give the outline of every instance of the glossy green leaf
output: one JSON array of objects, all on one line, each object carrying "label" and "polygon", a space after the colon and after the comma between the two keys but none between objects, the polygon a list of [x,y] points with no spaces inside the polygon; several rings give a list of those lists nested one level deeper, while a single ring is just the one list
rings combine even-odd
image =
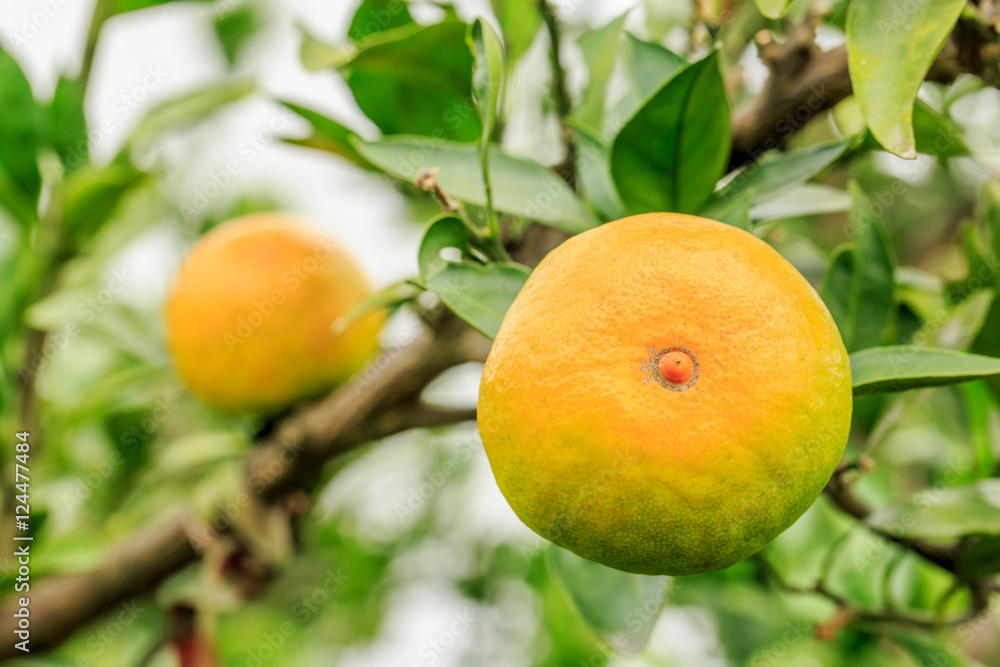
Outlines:
[{"label": "glossy green leaf", "polygon": [[466,43],[467,25],[460,22],[449,21],[426,26],[410,25],[381,32],[365,41],[363,48],[337,64],[362,111],[386,134],[411,134],[463,141],[471,141],[480,138],[481,127],[472,98],[473,57]]},{"label": "glossy green leaf", "polygon": [[903,505],[876,510],[867,521],[870,525],[883,530],[892,530],[893,534],[935,540],[948,540],[968,535],[1000,535],[1000,479],[985,479],[969,486],[928,489],[918,494],[909,502]]},{"label": "glossy green leaf", "polygon": [[542,19],[536,0],[491,0],[491,4],[495,14],[498,19],[507,49],[508,64],[514,64],[523,56],[535,39],[542,24]]},{"label": "glossy green leaf", "polygon": [[[925,102],[918,98],[913,106],[913,126],[916,152],[941,157],[957,157],[966,155],[970,152],[961,127],[948,117],[935,110]],[[882,146],[870,131],[866,131],[861,148],[868,150],[882,150]]]},{"label": "glossy green leaf", "polygon": [[618,192],[630,213],[658,211],[697,213],[709,198],[728,161],[730,146],[729,106],[716,52],[685,68],[664,84],[622,128],[611,147],[611,172]]},{"label": "glossy green leaf", "polygon": [[20,193],[20,198],[34,204],[39,195],[41,180],[37,159],[39,144],[39,116],[29,83],[16,61],[7,53],[0,48],[0,166]]},{"label": "glossy green leaf", "polygon": [[822,297],[837,324],[846,347],[849,352],[879,345],[894,308],[894,259],[880,220],[872,215],[868,199],[853,181],[849,186],[852,199],[850,220],[853,243],[839,250],[832,260],[821,289]]},{"label": "glossy green leaf", "polygon": [[670,577],[638,575],[616,570],[582,558],[566,550],[553,546],[547,550],[546,559],[550,571],[563,586],[582,617],[603,640],[612,641],[617,649],[632,652],[640,650],[647,642],[656,620],[668,597],[671,581]]},{"label": "glossy green leaf", "polygon": [[284,106],[309,122],[313,129],[313,134],[304,139],[285,139],[289,143],[324,150],[340,156],[362,167],[371,169],[371,165],[359,154],[350,139],[356,136],[354,132],[345,126],[318,112],[288,101],[279,101]]},{"label": "glossy green leaf", "polygon": [[629,84],[623,97],[614,104],[603,124],[601,136],[613,137],[628,120],[640,109],[650,96],[657,92],[666,82],[680,71],[688,64],[686,60],[657,43],[644,41],[627,32],[622,44],[623,59],[626,64],[625,69]]},{"label": "glossy green leaf", "polygon": [[227,105],[248,96],[255,88],[253,82],[243,82],[212,85],[164,102],[152,110],[139,122],[129,141],[129,146],[144,147],[167,132],[176,130],[199,121]]},{"label": "glossy green leaf", "polygon": [[471,236],[467,225],[455,215],[446,213],[438,217],[429,224],[422,239],[418,253],[418,262],[421,276],[424,280],[444,270],[449,262],[441,256],[442,251],[448,248],[454,248],[461,252],[465,251],[469,244]]},{"label": "glossy green leaf", "polygon": [[965,0],[935,0],[931,2],[914,2],[906,5],[878,0],[856,0],[850,4],[847,21],[849,65],[852,84],[871,132],[888,151],[904,158],[916,158],[916,146],[913,127],[913,107],[920,85],[965,5]]},{"label": "glossy green leaf", "polygon": [[766,17],[775,19],[783,16],[792,3],[792,0],[756,0],[756,3],[761,13]]},{"label": "glossy green leaf", "polygon": [[921,388],[956,384],[1000,374],[1000,359],[950,350],[912,346],[898,346],[874,347],[851,354],[852,381],[855,395],[895,392]]},{"label": "glossy green leaf", "polygon": [[[499,211],[528,218],[574,234],[600,224],[562,179],[549,169],[530,161],[509,156],[494,145],[489,155],[494,204]],[[478,146],[418,137],[392,137],[375,142],[353,141],[361,155],[384,171],[407,182],[413,182],[423,168],[438,168],[435,179],[449,196],[479,206],[485,206],[485,195],[480,168]]]},{"label": "glossy green leaf", "polygon": [[426,279],[427,287],[437,295],[445,305],[463,320],[491,339],[495,338],[504,316],[530,274],[530,269],[517,263],[503,262],[484,265],[468,263],[447,263],[444,269]]},{"label": "glossy green leaf", "polygon": [[53,98],[45,111],[45,141],[54,148],[66,170],[71,171],[87,163],[89,158],[89,151],[86,121],[84,113],[84,98],[81,86],[78,82],[61,77],[57,83]]},{"label": "glossy green leaf", "polygon": [[787,152],[770,153],[757,162],[750,164],[742,170],[728,183],[713,195],[713,202],[723,203],[730,198],[750,189],[754,190],[753,204],[759,204],[777,196],[810,180],[828,168],[846,154],[854,140],[847,140],[812,146]]},{"label": "glossy green leaf", "polygon": [[355,42],[360,42],[380,32],[408,25],[413,23],[413,19],[409,11],[407,3],[402,0],[362,0],[352,19],[348,32],[348,38]]},{"label": "glossy green leaf", "polygon": [[601,28],[584,33],[578,41],[588,69],[588,82],[582,100],[572,115],[574,123],[584,126],[593,134],[600,135],[603,125],[607,86],[615,64],[625,20],[628,14],[624,13]]}]

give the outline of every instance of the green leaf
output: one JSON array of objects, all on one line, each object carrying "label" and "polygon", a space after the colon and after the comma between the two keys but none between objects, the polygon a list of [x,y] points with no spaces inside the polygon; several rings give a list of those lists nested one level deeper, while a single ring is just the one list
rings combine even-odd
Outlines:
[{"label": "green leaf", "polygon": [[753,222],[750,212],[750,207],[755,195],[755,190],[751,188],[740,191],[727,199],[710,202],[711,206],[700,213],[701,216],[738,227],[747,231],[753,231]]},{"label": "green leaf", "polygon": [[843,140],[791,151],[770,153],[757,162],[750,164],[742,170],[725,186],[713,195],[713,202],[725,203],[729,198],[740,194],[748,189],[753,189],[755,193],[752,202],[755,206],[811,180],[846,154],[854,140]]},{"label": "green leaf", "polygon": [[894,262],[881,221],[873,216],[866,196],[853,181],[849,186],[852,199],[850,218],[853,244],[840,249],[834,256],[821,289],[821,294],[839,328],[848,352],[880,345],[884,331],[893,311],[894,283]]},{"label": "green leaf", "polygon": [[471,101],[473,58],[466,43],[467,25],[460,22],[451,21],[425,26],[413,25],[382,32],[366,40],[364,47],[338,66],[361,109],[385,134],[414,134],[461,141],[471,141],[480,138],[481,126]]},{"label": "green leaf", "polygon": [[482,127],[480,147],[480,162],[491,239],[499,237],[499,226],[494,206],[489,168],[489,154],[491,137],[498,116],[504,69],[504,56],[503,45],[499,36],[492,27],[481,19],[477,19],[469,28],[467,42],[474,59],[473,76],[473,94]]},{"label": "green leaf", "polygon": [[577,149],[576,153],[578,184],[583,195],[600,213],[607,220],[615,220],[629,215],[615,188],[610,171],[610,150],[600,140],[588,134],[585,130],[578,128],[575,131],[577,139]]},{"label": "green leaf", "polygon": [[418,261],[421,277],[425,280],[443,271],[449,262],[441,257],[441,252],[447,248],[455,248],[462,252],[466,250],[470,242],[470,232],[463,220],[453,214],[445,213],[435,219],[428,225],[421,242],[418,254]]},{"label": "green leaf", "polygon": [[508,65],[513,65],[523,56],[536,38],[542,23],[542,18],[535,0],[491,0],[492,7],[499,22],[507,49],[507,55]]},{"label": "green leaf", "polygon": [[[490,149],[489,162],[495,207],[500,211],[528,218],[571,233],[577,233],[596,226],[599,222],[582,203],[571,189],[551,170],[533,162],[507,155],[496,145]],[[477,146],[417,137],[393,137],[374,142],[352,140],[361,155],[385,172],[408,182],[414,182],[422,168],[439,168],[435,179],[449,196],[479,206],[486,205]]]},{"label": "green leaf", "polygon": [[213,21],[213,28],[217,39],[230,68],[235,64],[242,50],[249,40],[261,26],[261,21],[252,5],[240,5],[231,11],[219,14],[217,13]]},{"label": "green leaf", "polygon": [[[941,157],[958,157],[968,155],[970,151],[965,139],[961,127],[950,118],[937,111],[918,97],[913,108],[913,126],[916,152]],[[866,150],[882,150],[882,146],[870,131],[867,131],[860,148]]]},{"label": "green leaf", "polygon": [[84,166],[73,173],[63,184],[64,191],[63,224],[81,241],[88,239],[94,235],[108,219],[126,193],[143,178],[144,174],[131,167],[114,164],[105,167]]},{"label": "green leaf", "polygon": [[961,551],[959,559],[959,572],[964,578],[971,579],[986,577],[1000,572],[1000,536],[975,536],[967,539],[961,546]]},{"label": "green leaf", "polygon": [[409,12],[407,3],[402,0],[363,0],[354,15],[348,30],[348,38],[355,42],[361,42],[380,32],[408,25],[413,23],[413,19]]},{"label": "green leaf", "polygon": [[894,392],[920,388],[956,384],[1000,374],[1000,359],[950,350],[912,346],[897,346],[875,347],[850,354],[854,395],[861,395]]},{"label": "green leaf", "polygon": [[598,29],[586,32],[580,37],[579,42],[589,73],[589,80],[581,102],[573,114],[573,122],[587,128],[592,133],[599,135],[603,127],[607,85],[615,64],[625,20],[628,14],[627,12]]},{"label": "green leaf", "polygon": [[497,117],[503,80],[504,62],[504,48],[500,37],[490,25],[478,18],[469,28],[467,40],[474,59],[473,78],[473,93],[483,130],[482,135],[482,149],[486,151]]},{"label": "green leaf", "polygon": [[604,124],[601,135],[613,137],[630,118],[640,109],[650,96],[657,92],[667,81],[688,65],[686,60],[657,43],[644,41],[627,32],[623,45],[623,53],[626,66],[626,72],[630,80],[625,94],[614,106]]},{"label": "green leaf", "polygon": [[913,657],[918,667],[972,667],[973,663],[965,659],[953,648],[951,643],[947,643],[939,636],[927,632],[885,624],[881,624],[871,629],[875,634],[886,636],[905,650]]},{"label": "green leaf", "polygon": [[753,206],[751,216],[756,220],[769,220],[847,211],[850,209],[851,199],[849,193],[842,189],[813,184],[804,184],[774,197],[763,203]]},{"label": "green leaf", "polygon": [[126,148],[137,146],[144,147],[163,134],[200,121],[219,109],[250,94],[255,88],[253,83],[244,81],[225,84],[215,84],[168,101],[151,110],[139,123],[133,133]]},{"label": "green leaf", "polygon": [[761,13],[766,17],[774,19],[782,17],[792,3],[792,0],[756,0],[756,3]]},{"label": "green leaf", "polygon": [[291,102],[279,100],[281,104],[309,122],[313,129],[313,134],[305,139],[286,139],[285,142],[326,151],[336,154],[366,169],[371,169],[371,164],[360,155],[350,139],[356,136],[354,132],[345,126],[315,111]]},{"label": "green leaf", "polygon": [[401,281],[369,296],[354,306],[334,322],[330,331],[335,335],[341,334],[349,327],[364,317],[376,311],[382,310],[390,312],[420,295],[424,290],[410,281]]},{"label": "green leaf", "polygon": [[37,201],[42,184],[37,159],[39,143],[39,116],[29,83],[16,61],[7,53],[0,48],[0,169],[6,172],[11,182],[20,190],[21,198],[33,204]]},{"label": "green leaf", "polygon": [[71,171],[87,163],[89,151],[86,121],[84,111],[84,97],[81,85],[77,82],[60,77],[52,100],[45,111],[45,141],[54,148],[66,170]]},{"label": "green leaf", "polygon": [[727,163],[730,149],[729,107],[716,52],[685,68],[667,82],[622,128],[611,147],[611,171],[617,190],[630,213],[666,211],[693,213],[699,211],[710,196]]},{"label": "green leaf", "polygon": [[934,487],[919,493],[907,504],[875,510],[866,522],[870,525],[903,536],[936,540],[948,540],[968,535],[1000,535],[1000,479],[983,479],[973,485],[947,488]]},{"label": "green leaf", "polygon": [[617,649],[632,652],[639,651],[647,642],[655,622],[669,595],[672,581],[669,577],[638,575],[615,570],[582,558],[566,550],[553,546],[547,550],[546,563],[554,578],[560,582],[583,618],[602,639],[612,642]]},{"label": "green leaf", "polygon": [[913,106],[922,81],[966,4],[965,0],[936,0],[932,2],[915,2],[905,6],[880,0],[856,0],[850,4],[847,21],[849,68],[853,87],[871,132],[888,151],[902,157],[912,159],[917,155],[913,126]]},{"label": "green leaf", "polygon": [[530,268],[511,262],[499,262],[485,265],[466,263],[447,263],[444,269],[426,279],[427,287],[437,295],[445,305],[464,321],[491,339],[497,335],[503,318],[530,274]]}]

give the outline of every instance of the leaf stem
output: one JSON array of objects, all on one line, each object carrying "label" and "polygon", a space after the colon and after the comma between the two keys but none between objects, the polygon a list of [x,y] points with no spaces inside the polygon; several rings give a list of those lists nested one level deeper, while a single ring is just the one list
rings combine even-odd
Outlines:
[{"label": "leaf stem", "polygon": [[97,0],[88,31],[87,39],[84,51],[79,79],[83,90],[87,88],[100,35],[104,24],[114,14],[114,0]]}]

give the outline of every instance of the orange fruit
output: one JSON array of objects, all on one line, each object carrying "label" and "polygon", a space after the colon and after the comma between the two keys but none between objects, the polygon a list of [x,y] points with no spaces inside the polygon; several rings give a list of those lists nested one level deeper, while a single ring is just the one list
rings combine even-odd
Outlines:
[{"label": "orange fruit", "polygon": [[330,239],[280,213],[253,214],[224,223],[200,238],[183,262],[165,308],[167,342],[177,372],[191,391],[209,405],[231,412],[271,413],[337,385],[357,370],[375,349],[383,315],[375,312],[336,334],[331,328],[338,319],[370,294],[369,284],[349,254]]},{"label": "orange fruit", "polygon": [[790,526],[817,498],[842,455],[850,425],[852,398],[849,358],[830,313],[807,281],[771,247],[747,232],[714,221],[686,215],[657,213],[627,217],[575,236],[551,252],[534,271],[506,315],[485,365],[478,402],[480,433],[498,485],[518,517],[540,535],[581,556],[621,570],[649,574],[688,575],[725,568],[749,557]]}]

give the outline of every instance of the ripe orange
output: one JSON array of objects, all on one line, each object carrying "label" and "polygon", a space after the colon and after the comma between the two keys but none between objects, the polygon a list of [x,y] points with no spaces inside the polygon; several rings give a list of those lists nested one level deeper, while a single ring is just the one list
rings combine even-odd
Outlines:
[{"label": "ripe orange", "polygon": [[478,402],[481,437],[499,487],[518,516],[538,534],[586,558],[632,573],[687,575],[726,568],[755,553],[791,525],[814,502],[843,453],[850,422],[852,401],[849,359],[831,315],[807,281],[771,247],[745,231],[703,218],[676,214],[646,214],[612,222],[569,239],[540,263],[507,313],[485,365]]},{"label": "ripe orange", "polygon": [[279,213],[247,215],[218,226],[199,240],[183,262],[166,306],[167,343],[178,373],[192,392],[210,405],[227,411],[270,413],[335,386],[360,367],[376,347],[383,315],[377,312],[358,321],[337,335],[330,329],[337,319],[370,294],[369,284],[348,253],[330,239]]}]

